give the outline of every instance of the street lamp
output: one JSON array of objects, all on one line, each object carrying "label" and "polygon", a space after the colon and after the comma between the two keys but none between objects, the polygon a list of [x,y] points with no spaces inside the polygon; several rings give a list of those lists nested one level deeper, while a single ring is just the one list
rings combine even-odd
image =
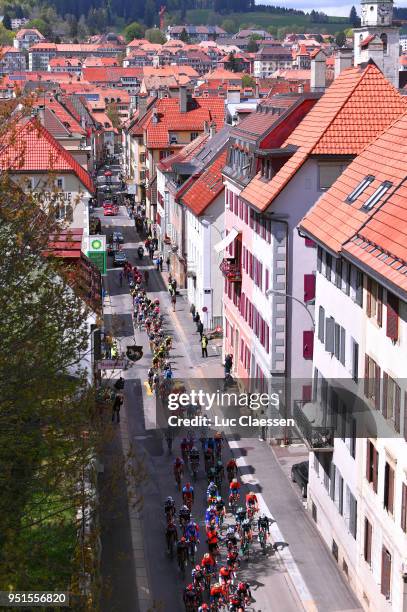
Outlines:
[{"label": "street lamp", "polygon": [[310,318],[312,323],[312,328],[314,332],[315,330],[315,321],[313,316],[306,303],[292,295],[285,293],[285,292],[273,289],[268,289],[266,292],[266,296],[273,295],[279,295],[283,297],[288,298],[298,303],[305,309],[308,314]]}]

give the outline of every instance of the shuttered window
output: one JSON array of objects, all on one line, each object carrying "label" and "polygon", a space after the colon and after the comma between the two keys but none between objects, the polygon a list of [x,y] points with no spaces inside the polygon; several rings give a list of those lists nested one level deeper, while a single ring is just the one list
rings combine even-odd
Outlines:
[{"label": "shuttered window", "polygon": [[388,601],[391,597],[391,578],[392,560],[390,552],[383,546],[382,551],[382,557],[381,580],[381,592]]},{"label": "shuttered window", "polygon": [[304,302],[309,302],[314,301],[315,297],[315,275],[313,274],[305,274],[304,277]]},{"label": "shuttered window", "polygon": [[401,527],[404,532],[407,533],[407,485],[403,481],[402,486],[401,507]]},{"label": "shuttered window", "polygon": [[371,556],[372,550],[372,526],[368,519],[365,516],[364,527],[364,558],[366,562],[370,567],[372,560]]},{"label": "shuttered window", "polygon": [[398,298],[391,293],[387,291],[387,315],[386,334],[393,342],[397,341],[398,337],[398,329],[399,325],[398,321],[399,303]]},{"label": "shuttered window", "polygon": [[325,261],[325,275],[328,280],[331,281],[332,262],[332,258],[331,254],[327,253],[326,252]]},{"label": "shuttered window", "polygon": [[334,318],[330,317],[326,319],[325,338],[325,344],[326,350],[332,354],[334,354],[335,340],[335,323]]},{"label": "shuttered window", "polygon": [[341,288],[342,278],[342,260],[338,257],[335,262],[335,285],[339,288]]},{"label": "shuttered window", "polygon": [[317,271],[320,272],[322,271],[322,248],[318,246],[317,253]]},{"label": "shuttered window", "polygon": [[321,306],[319,307],[318,326],[318,339],[323,343],[324,343],[325,333],[325,312],[324,308]]},{"label": "shuttered window", "polygon": [[385,469],[384,496],[384,506],[390,514],[393,514],[394,508],[394,470],[386,460]]},{"label": "shuttered window", "polygon": [[303,331],[303,355],[304,359],[309,360],[313,358],[313,352],[314,332],[312,331]]},{"label": "shuttered window", "polygon": [[349,531],[356,540],[357,530],[357,500],[349,490]]},{"label": "shuttered window", "polygon": [[369,483],[373,484],[373,489],[375,493],[377,493],[378,479],[378,453],[373,443],[369,440],[367,440],[366,470],[366,477]]},{"label": "shuttered window", "polygon": [[382,327],[383,321],[383,287],[379,285],[378,284],[377,295],[377,314],[376,319],[379,326],[380,327]]},{"label": "shuttered window", "polygon": [[375,409],[380,410],[380,389],[381,383],[380,379],[381,371],[379,366],[375,362],[375,361],[366,354],[365,357],[365,369],[364,392],[367,398],[368,398],[374,402]]},{"label": "shuttered window", "polygon": [[358,270],[356,272],[356,276],[355,297],[355,301],[358,305],[362,307],[363,305],[363,273]]},{"label": "shuttered window", "polygon": [[359,350],[359,345],[352,337],[352,377],[355,382],[358,382],[358,372]]}]

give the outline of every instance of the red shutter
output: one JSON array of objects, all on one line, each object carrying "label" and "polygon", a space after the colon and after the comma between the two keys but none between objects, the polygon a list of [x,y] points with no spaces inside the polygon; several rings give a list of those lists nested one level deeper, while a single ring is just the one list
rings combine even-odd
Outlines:
[{"label": "red shutter", "polygon": [[268,354],[270,349],[269,344],[269,327],[266,323],[265,330],[265,347]]},{"label": "red shutter", "polygon": [[312,359],[313,357],[313,350],[314,332],[312,331],[304,331],[303,334],[303,355],[304,359]]},{"label": "red shutter", "polygon": [[382,549],[382,557],[381,580],[381,593],[387,598],[385,599],[390,599],[391,588],[391,555],[384,546]]},{"label": "red shutter", "polygon": [[387,291],[387,325],[386,334],[392,341],[397,341],[398,337],[398,322],[399,302],[398,298],[391,293]]},{"label": "red shutter", "polygon": [[315,290],[316,278],[314,274],[305,274],[304,277],[304,301],[307,302],[311,301],[315,299]]},{"label": "red shutter", "polygon": [[371,450],[372,446],[370,440],[367,440],[366,455],[366,478],[369,483],[370,479],[370,474],[371,456]]},{"label": "red shutter", "polygon": [[269,271],[270,270],[266,269],[265,274],[265,290],[266,292],[269,288]]},{"label": "red shutter", "polygon": [[371,278],[367,278],[367,299],[366,312],[368,317],[370,318],[372,314],[371,308],[372,302],[372,282]]},{"label": "red shutter", "polygon": [[402,483],[402,494],[401,515],[401,527],[404,532],[407,532],[407,485],[404,483]]},{"label": "red shutter", "polygon": [[316,247],[316,243],[311,239],[307,238],[305,238],[305,246],[308,247]]},{"label": "red shutter", "polygon": [[374,446],[372,444],[373,462],[373,489],[375,493],[377,493],[378,481],[378,452]]},{"label": "red shutter", "polygon": [[302,400],[305,402],[311,402],[312,400],[312,385],[303,385],[302,388]]}]

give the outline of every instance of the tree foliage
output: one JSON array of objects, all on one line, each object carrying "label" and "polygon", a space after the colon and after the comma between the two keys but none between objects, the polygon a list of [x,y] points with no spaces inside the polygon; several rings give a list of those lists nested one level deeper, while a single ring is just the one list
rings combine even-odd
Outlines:
[{"label": "tree foliage", "polygon": [[166,41],[166,37],[164,33],[162,31],[157,28],[152,28],[154,29],[149,29],[145,31],[145,37],[150,43],[155,44],[164,44]]},{"label": "tree foliage", "polygon": [[336,34],[335,42],[338,47],[344,47],[346,44],[346,35],[344,31],[341,31]]},{"label": "tree foliage", "polygon": [[136,22],[131,22],[124,30],[124,35],[127,42],[130,42],[135,39],[142,39],[144,36],[144,28],[140,23]]}]

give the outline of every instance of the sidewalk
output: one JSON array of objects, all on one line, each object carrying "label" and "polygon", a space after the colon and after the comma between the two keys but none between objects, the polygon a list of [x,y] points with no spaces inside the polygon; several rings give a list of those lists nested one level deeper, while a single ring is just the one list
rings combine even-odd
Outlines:
[{"label": "sidewalk", "polygon": [[[289,575],[305,609],[325,612],[362,610],[360,604],[338,569],[334,559],[313,523],[300,498],[296,493],[281,465],[272,446],[251,437],[231,444],[234,453],[238,460],[242,480],[260,493],[276,522],[277,528],[274,533],[282,535],[282,540],[290,545],[281,552]],[[198,333],[192,319],[186,298],[182,298],[177,301],[177,309],[174,317],[177,321],[182,334],[189,342],[190,355],[204,378],[214,378],[223,379],[224,374],[219,347],[222,341],[210,342],[208,348],[209,358],[202,358]],[[186,376],[191,377],[191,370]],[[284,459],[284,453],[279,453]]]}]

